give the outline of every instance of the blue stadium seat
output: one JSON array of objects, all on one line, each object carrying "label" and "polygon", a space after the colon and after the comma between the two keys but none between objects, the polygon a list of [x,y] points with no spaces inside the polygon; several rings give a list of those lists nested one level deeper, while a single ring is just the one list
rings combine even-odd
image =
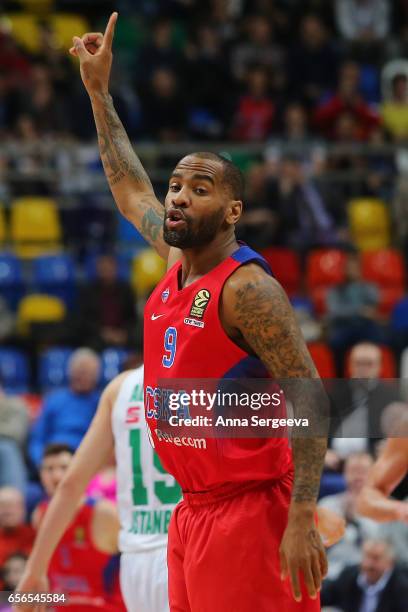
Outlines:
[{"label": "blue stadium seat", "polygon": [[99,254],[95,252],[88,252],[85,256],[83,266],[84,273],[86,281],[94,281],[96,277],[96,264]]},{"label": "blue stadium seat", "polygon": [[68,382],[68,363],[73,351],[73,349],[66,347],[56,347],[46,351],[41,354],[39,362],[38,381],[39,386],[43,391],[58,387],[65,386]]},{"label": "blue stadium seat", "polygon": [[58,254],[54,255],[48,255],[37,257],[33,263],[33,280],[36,291],[58,297],[63,300],[68,307],[73,307],[76,295],[75,272],[75,268],[74,263],[69,255],[63,254]]},{"label": "blue stadium seat", "polygon": [[381,98],[380,85],[380,76],[379,71],[374,65],[368,64],[360,64],[360,83],[359,88],[362,95],[366,102],[374,105],[379,103]]},{"label": "blue stadium seat", "polygon": [[14,255],[6,253],[0,253],[0,294],[6,301],[10,308],[15,310],[24,292],[21,263],[19,259]]},{"label": "blue stadium seat", "polygon": [[16,393],[24,393],[29,390],[30,378],[29,365],[26,355],[20,350],[12,348],[2,347],[0,350],[0,374],[2,386],[8,391]]},{"label": "blue stadium seat", "polygon": [[310,313],[310,315],[314,316],[314,307],[312,302],[309,298],[305,297],[295,296],[290,299],[291,304],[294,309],[297,310],[304,310]]},{"label": "blue stadium seat", "polygon": [[391,319],[391,327],[395,332],[406,331],[408,328],[408,296],[399,301],[395,306],[392,312]]},{"label": "blue stadium seat", "polygon": [[115,348],[111,347],[104,350],[101,355],[102,364],[101,383],[104,387],[107,384],[116,376],[122,371],[123,364],[129,353],[126,349]]}]

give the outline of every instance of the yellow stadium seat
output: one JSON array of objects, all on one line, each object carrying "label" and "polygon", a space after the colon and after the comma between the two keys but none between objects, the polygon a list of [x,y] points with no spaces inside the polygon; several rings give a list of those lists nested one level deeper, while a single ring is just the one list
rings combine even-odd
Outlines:
[{"label": "yellow stadium seat", "polygon": [[50,17],[50,22],[55,33],[56,38],[60,46],[65,49],[69,49],[72,45],[72,40],[73,36],[81,36],[89,31],[89,26],[86,20],[82,16],[73,14],[55,14]]},{"label": "yellow stadium seat", "polygon": [[134,259],[132,265],[131,281],[134,289],[139,296],[144,296],[159,282],[166,270],[166,265],[164,260],[158,255],[154,249],[147,248],[140,252]]},{"label": "yellow stadium seat", "polygon": [[32,294],[22,298],[18,306],[17,329],[19,334],[25,336],[29,334],[31,324],[36,323],[54,323],[62,321],[65,317],[66,311],[63,301],[56,297],[43,294]]},{"label": "yellow stadium seat", "polygon": [[58,212],[55,202],[51,199],[39,197],[24,197],[13,201],[11,211],[10,230],[11,238],[14,243],[16,252],[20,257],[27,258],[31,258],[43,253],[47,253],[61,249],[60,241],[62,234]]},{"label": "yellow stadium seat", "polygon": [[48,13],[53,9],[55,4],[55,0],[18,0],[19,3],[26,12],[37,13],[43,14]]},{"label": "yellow stadium seat", "polygon": [[349,203],[348,210],[349,227],[353,241],[357,248],[364,251],[383,249],[389,247],[391,239],[390,222],[390,215],[386,204],[382,200],[371,198],[362,198],[353,200]]},{"label": "yellow stadium seat", "polygon": [[25,13],[20,13],[16,14],[5,14],[0,20],[0,25],[13,36],[16,41],[29,52],[36,53],[40,50],[40,35],[36,17]]},{"label": "yellow stadium seat", "polygon": [[6,239],[7,232],[6,227],[6,223],[4,207],[0,204],[0,243],[4,243]]}]

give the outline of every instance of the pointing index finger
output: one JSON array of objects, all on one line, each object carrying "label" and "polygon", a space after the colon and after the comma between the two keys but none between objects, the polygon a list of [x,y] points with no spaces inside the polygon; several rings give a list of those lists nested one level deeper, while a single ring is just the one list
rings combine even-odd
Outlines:
[{"label": "pointing index finger", "polygon": [[103,46],[109,50],[111,50],[112,46],[113,39],[116,21],[117,21],[118,14],[119,13],[115,12],[110,16],[104,35],[104,39]]}]

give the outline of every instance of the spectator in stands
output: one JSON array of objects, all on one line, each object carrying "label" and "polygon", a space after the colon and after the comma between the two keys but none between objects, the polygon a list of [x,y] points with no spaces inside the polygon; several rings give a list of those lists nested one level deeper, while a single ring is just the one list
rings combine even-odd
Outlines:
[{"label": "spectator in stands", "polygon": [[165,69],[174,74],[180,75],[182,72],[183,64],[181,55],[174,47],[172,43],[172,22],[165,17],[161,17],[153,24],[151,41],[142,48],[137,64],[140,69],[138,75],[138,80],[141,86],[146,86],[155,72],[161,69]]},{"label": "spectator in stands", "polygon": [[96,264],[96,281],[88,282],[83,288],[78,302],[79,310],[77,315],[78,323],[78,341],[97,350],[112,346],[124,347],[133,345],[137,340],[136,336],[137,322],[135,297],[129,282],[119,279],[117,262],[114,256],[106,254],[99,257]]},{"label": "spectator in stands", "polygon": [[363,99],[359,93],[360,71],[358,64],[351,62],[345,62],[341,67],[339,81],[336,93],[326,101],[321,104],[315,112],[314,120],[316,126],[321,132],[325,136],[336,140],[340,138],[344,140],[344,127],[341,131],[338,121],[345,116],[350,117],[349,121],[353,120],[353,126],[351,134],[353,136],[352,140],[366,140],[369,136],[371,132],[379,123],[379,118],[376,112],[371,109]]},{"label": "spectator in stands", "polygon": [[358,122],[352,112],[344,111],[336,117],[334,128],[334,139],[339,143],[351,144],[357,139],[356,136],[358,129]]},{"label": "spectator in stands", "polygon": [[340,147],[335,150],[331,150],[327,156],[325,168],[337,172],[347,173],[354,178],[349,181],[324,181],[329,185],[334,186],[333,195],[337,197],[341,206],[337,209],[346,213],[348,208],[343,204],[354,197],[374,197],[388,201],[394,196],[396,172],[395,154],[390,148],[383,128],[379,125],[372,130],[369,136],[368,142],[370,146],[366,153],[362,154],[353,146],[358,130],[358,123],[355,117],[350,112],[344,112],[338,118],[334,127],[336,143],[348,145],[344,148]]},{"label": "spectator in stands", "polygon": [[64,443],[70,446],[73,450],[77,448],[86,432],[95,413],[100,395],[98,388],[98,383],[100,375],[100,360],[97,354],[85,347],[74,352],[69,363],[69,387],[53,391],[46,396],[42,410],[32,430],[29,445],[29,456],[35,466],[40,465],[45,447],[52,443]]},{"label": "spectator in stands", "polygon": [[[302,159],[305,166],[312,175],[316,177],[324,171],[325,167],[326,154],[324,143],[313,134],[310,129],[308,114],[304,105],[298,102],[293,102],[286,105],[283,115],[283,128],[281,133],[278,138],[273,137],[265,150],[266,169],[268,174],[272,176],[277,176],[279,172],[279,162],[284,154],[288,154],[292,153]],[[344,209],[343,201],[342,204],[342,209]]]},{"label": "spectator in stands", "polygon": [[386,201],[390,201],[394,195],[395,187],[395,180],[397,176],[397,172],[395,160],[395,151],[390,150],[388,140],[387,134],[382,126],[378,126],[370,135],[369,142],[372,150],[365,155],[360,167],[367,172],[365,178],[360,187],[360,192],[362,196],[378,198]]},{"label": "spectator in stands", "polygon": [[31,71],[30,60],[23,52],[11,34],[6,32],[3,27],[0,33],[0,71],[7,76],[7,81],[11,88],[18,88],[23,87],[30,76]]},{"label": "spectator in stands", "polygon": [[384,102],[381,107],[381,114],[384,125],[395,141],[408,139],[408,76],[405,74],[397,74],[392,80],[392,90],[391,99]]},{"label": "spectator in stands", "polygon": [[399,400],[400,396],[398,388],[389,382],[383,382],[379,379],[381,374],[382,358],[380,349],[375,345],[367,342],[363,342],[354,346],[351,351],[349,360],[350,374],[350,380],[339,380],[331,394],[332,404],[332,418],[329,444],[332,452],[336,454],[338,462],[346,458],[350,453],[358,451],[370,452],[374,456],[379,439],[381,439],[387,434],[383,430],[382,420],[385,409],[391,404]]},{"label": "spectator in stands", "polygon": [[[21,552],[15,552],[8,557],[4,562],[2,567],[0,569],[0,577],[3,581],[4,591],[13,591],[15,590],[23,575],[25,568],[27,559],[27,555]],[[1,606],[0,610],[2,610]]]},{"label": "spectator in stands", "polygon": [[[357,252],[349,252],[347,259],[344,280],[341,284],[331,288],[327,295],[327,315],[329,326],[329,341],[335,350],[344,351],[354,344],[363,340],[368,340],[379,343],[383,340],[384,334],[380,324],[380,317],[378,311],[379,296],[377,286],[362,279],[360,258]],[[343,360],[343,354],[338,357]]]},{"label": "spectator in stands", "polygon": [[300,157],[293,155],[287,155],[279,162],[277,177],[269,183],[269,196],[271,204],[271,208],[275,213],[278,220],[278,224],[274,238],[274,242],[303,250],[307,250],[313,247],[330,244],[337,244],[337,233],[330,213],[319,189],[312,179],[307,174]]},{"label": "spectator in stands", "polygon": [[380,319],[378,311],[379,296],[376,286],[362,279],[360,258],[358,253],[350,252],[347,257],[344,280],[341,284],[330,289],[327,295],[327,315],[329,327],[329,340],[334,350],[339,351],[338,356],[340,365],[342,363],[345,351],[350,347],[360,341],[367,340],[378,343],[383,340],[384,334],[380,324]]},{"label": "spectator in stands", "polygon": [[245,94],[240,98],[234,119],[233,136],[235,140],[242,142],[261,142],[266,139],[271,130],[275,113],[275,108],[268,94],[269,83],[268,82],[268,71],[260,65],[249,69],[247,76],[247,89]]},{"label": "spectator in stands", "polygon": [[[5,591],[14,591],[17,587],[19,580],[22,578],[26,563],[27,557],[24,553],[16,552],[9,557],[0,568],[0,582],[1,588]],[[13,612],[14,606],[8,602],[6,598],[0,598],[0,612]]]},{"label": "spectator in stands", "polygon": [[24,96],[21,105],[21,112],[32,117],[35,124],[41,135],[50,135],[61,134],[69,132],[70,124],[68,109],[63,98],[57,95],[52,81],[51,74],[47,66],[41,64],[37,64],[32,68],[30,96]]},{"label": "spectator in stands", "polygon": [[18,490],[11,487],[0,488],[0,568],[4,563],[13,553],[18,551],[26,554],[30,554],[35,535],[33,528],[29,525],[25,523],[25,508],[23,494]]},{"label": "spectator in stands", "polygon": [[386,38],[389,32],[390,22],[390,6],[388,0],[336,0],[336,12],[337,26],[341,34],[347,41],[355,43],[362,42],[382,41]]},{"label": "spectator in stands", "polygon": [[264,164],[254,163],[247,172],[246,183],[245,209],[237,227],[239,239],[256,248],[261,249],[273,245],[277,224],[277,220],[276,213],[270,209],[270,201],[267,183],[267,178],[266,169]]},{"label": "spectator in stands", "polygon": [[321,595],[322,606],[332,606],[345,612],[367,611],[376,612],[405,612],[408,599],[408,575],[406,570],[395,566],[394,551],[386,540],[378,539],[368,539],[363,544],[363,556],[360,564],[345,568],[335,580],[324,580]]},{"label": "spectator in stands", "polygon": [[14,487],[24,493],[27,479],[26,468],[23,455],[23,449],[27,436],[29,421],[28,411],[24,401],[20,398],[7,395],[0,385],[0,487],[7,485]]},{"label": "spectator in stands", "polygon": [[361,540],[370,537],[376,537],[379,533],[380,527],[377,523],[359,515],[356,510],[357,498],[367,479],[373,460],[368,453],[355,453],[348,456],[345,463],[344,472],[346,487],[345,491],[321,498],[318,505],[333,511],[346,520],[346,529],[344,538],[328,550],[329,576],[334,577],[338,575],[347,564],[360,562],[361,556]]},{"label": "spectator in stands", "polygon": [[186,125],[186,107],[185,98],[180,89],[178,79],[175,73],[171,70],[167,68],[158,68],[152,74],[150,83],[144,96],[141,91],[143,125],[145,133],[149,138],[153,138],[162,142],[174,142],[182,138]]},{"label": "spectator in stands", "polygon": [[245,24],[247,36],[245,41],[236,43],[232,48],[231,53],[231,66],[234,76],[239,80],[245,80],[251,66],[256,65],[262,66],[272,73],[278,81],[284,76],[282,74],[284,66],[284,50],[273,40],[272,22],[262,15],[254,15],[247,19]]},{"label": "spectator in stands", "polygon": [[[13,156],[9,169],[17,174],[14,178],[13,173],[9,181],[10,189],[15,196],[48,195],[50,191],[49,181],[42,175],[41,171],[44,167],[48,170],[54,166],[55,162],[55,153],[52,159],[42,150],[37,146],[41,136],[40,132],[34,117],[25,113],[21,113],[17,118],[14,131],[15,133],[14,145],[18,151],[18,155]],[[20,145],[24,146],[20,150]]]},{"label": "spectator in stands", "polygon": [[35,60],[37,64],[47,67],[52,85],[57,94],[70,95],[72,83],[76,76],[73,63],[69,58],[65,51],[60,45],[54,29],[49,21],[45,20],[44,21],[38,20],[39,44],[39,50],[35,55]]},{"label": "spectator in stands", "polygon": [[301,144],[311,140],[308,127],[308,119],[306,110],[302,104],[294,102],[286,106],[284,114],[284,127],[283,135],[285,142],[289,142],[295,144]]},{"label": "spectator in stands", "polygon": [[[234,85],[227,61],[225,50],[222,46],[220,36],[215,27],[205,24],[198,28],[187,51],[188,58],[187,69],[190,103],[191,107],[189,120],[190,126],[190,132],[193,137],[208,139],[221,139],[225,137],[225,133],[228,129],[232,112],[235,105]],[[228,91],[228,98],[219,94],[223,91]]]},{"label": "spectator in stands", "polygon": [[289,61],[290,89],[293,96],[301,97],[302,101],[310,107],[314,107],[321,99],[325,93],[334,89],[337,81],[337,75],[339,60],[338,54],[333,44],[330,40],[325,26],[318,16],[310,14],[305,16],[302,20],[300,28],[300,38],[294,42],[290,52]]}]

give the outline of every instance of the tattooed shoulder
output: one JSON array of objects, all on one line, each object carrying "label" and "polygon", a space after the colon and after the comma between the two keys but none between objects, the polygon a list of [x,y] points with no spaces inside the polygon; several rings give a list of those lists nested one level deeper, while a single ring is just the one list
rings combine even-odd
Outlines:
[{"label": "tattooed shoulder", "polygon": [[273,375],[277,377],[310,377],[316,375],[315,368],[294,315],[293,310],[285,293],[279,283],[256,264],[250,264],[240,267],[228,280],[225,286],[225,296],[228,303],[228,322],[238,328],[246,341]]}]

